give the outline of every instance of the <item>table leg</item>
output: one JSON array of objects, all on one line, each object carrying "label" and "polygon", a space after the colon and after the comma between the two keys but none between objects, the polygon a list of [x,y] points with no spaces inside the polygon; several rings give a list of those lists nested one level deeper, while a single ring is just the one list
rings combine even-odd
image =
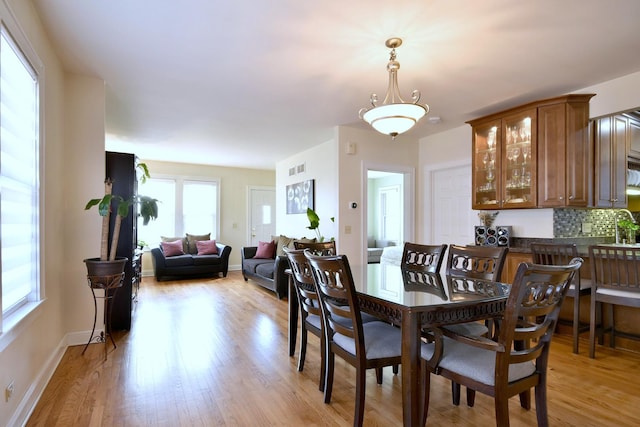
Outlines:
[{"label": "table leg", "polygon": [[422,391],[420,355],[421,347],[420,320],[420,314],[409,311],[404,311],[402,317],[402,322],[401,326],[402,334],[402,393],[403,415],[404,426],[420,426],[422,423]]},{"label": "table leg", "polygon": [[289,286],[288,296],[289,322],[288,334],[289,352],[290,357],[294,355],[296,343],[298,320],[299,305],[297,297],[297,293],[293,281],[293,277],[289,276],[288,284]]}]

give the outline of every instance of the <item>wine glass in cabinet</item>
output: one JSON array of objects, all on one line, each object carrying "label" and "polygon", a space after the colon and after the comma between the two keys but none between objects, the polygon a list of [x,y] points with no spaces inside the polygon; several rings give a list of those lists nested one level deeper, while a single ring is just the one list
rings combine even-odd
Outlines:
[{"label": "wine glass in cabinet", "polygon": [[502,187],[501,202],[502,208],[527,208],[536,206],[536,196],[535,175],[536,168],[535,153],[535,144],[536,126],[536,109],[530,109],[504,116],[501,121],[503,133],[510,132],[510,137],[508,141],[505,139],[504,155],[507,160],[502,163],[502,175],[504,182]]},{"label": "wine glass in cabinet", "polygon": [[501,174],[501,137],[502,133],[500,120],[490,122],[474,128],[473,141],[473,153],[472,164],[473,176],[472,180],[473,184],[473,207],[477,209],[495,209],[499,207],[499,196],[501,192],[502,183],[500,178]]},{"label": "wine glass in cabinet", "polygon": [[536,206],[536,150],[535,146],[536,130],[536,109],[525,109],[518,112],[502,116],[494,116],[490,119],[473,125],[473,195],[472,208],[477,209],[527,208]]}]

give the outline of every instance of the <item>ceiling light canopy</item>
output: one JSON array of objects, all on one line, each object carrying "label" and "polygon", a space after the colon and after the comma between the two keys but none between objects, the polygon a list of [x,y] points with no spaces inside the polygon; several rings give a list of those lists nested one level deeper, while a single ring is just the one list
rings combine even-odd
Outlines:
[{"label": "ceiling light canopy", "polygon": [[395,48],[399,47],[402,43],[401,38],[391,38],[386,41],[385,45],[391,49],[389,61],[387,65],[387,70],[389,74],[389,81],[386,95],[381,105],[378,105],[378,99],[377,94],[373,93],[370,98],[371,108],[362,108],[359,112],[359,116],[368,123],[376,130],[381,133],[389,135],[394,139],[398,135],[410,130],[419,120],[429,112],[429,106],[418,104],[421,95],[419,90],[412,91],[412,98],[413,102],[406,102],[401,98],[397,80],[397,76],[400,65],[396,58]]}]

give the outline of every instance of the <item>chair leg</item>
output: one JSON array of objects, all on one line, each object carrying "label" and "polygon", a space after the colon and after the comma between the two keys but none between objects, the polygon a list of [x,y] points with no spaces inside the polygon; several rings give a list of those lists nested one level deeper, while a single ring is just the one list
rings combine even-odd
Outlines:
[{"label": "chair leg", "polygon": [[531,392],[532,391],[528,390],[519,394],[520,403],[521,407],[527,410],[531,410]]},{"label": "chair leg", "polygon": [[609,320],[610,330],[610,341],[609,346],[612,348],[616,347],[615,346],[615,332],[614,311],[613,304],[607,304],[608,320]]},{"label": "chair leg", "polygon": [[334,372],[334,361],[335,357],[332,351],[328,350],[326,353],[326,371],[325,375],[326,377],[324,389],[324,403],[328,404],[331,400],[332,389]]},{"label": "chair leg", "polygon": [[383,368],[375,368],[377,384],[382,384],[383,382]]},{"label": "chair leg", "polygon": [[500,399],[496,397],[495,400],[495,406],[496,426],[501,427],[509,427],[509,412],[508,399]]},{"label": "chair leg", "polygon": [[476,394],[475,390],[472,389],[467,387],[466,390],[467,406],[469,407],[473,407],[475,402],[475,394]]},{"label": "chair leg", "polygon": [[326,379],[326,341],[323,332],[320,339],[321,355],[321,360],[319,388],[320,391],[324,391],[325,387]]},{"label": "chair leg", "polygon": [[451,383],[452,398],[452,402],[455,406],[459,406],[460,402],[460,392],[461,388],[460,384],[457,383],[453,381]]},{"label": "chair leg", "polygon": [[394,375],[398,375],[399,371],[399,365],[394,365],[392,366],[393,372]]},{"label": "chair leg", "polygon": [[590,317],[589,340],[589,358],[595,358],[595,352],[596,318],[596,305],[595,296],[592,292],[590,306]]},{"label": "chair leg", "polygon": [[306,356],[307,338],[308,334],[304,322],[301,327],[300,343],[299,358],[298,367],[298,371],[303,371]]},{"label": "chair leg", "polygon": [[[354,419],[354,427],[360,427],[363,423],[365,404],[366,380],[366,369],[363,367],[357,367],[356,392],[355,410]],[[376,373],[380,369],[382,368],[376,368]]]},{"label": "chair leg", "polygon": [[579,354],[579,339],[580,317],[580,289],[576,286],[574,298],[574,307],[572,331],[573,337],[573,353]]},{"label": "chair leg", "polygon": [[547,404],[546,387],[544,383],[542,383],[535,387],[536,413],[537,421],[539,427],[548,427],[548,415]]},{"label": "chair leg", "polygon": [[430,379],[431,375],[424,359],[421,362],[421,374],[423,387],[422,394],[423,392],[422,415],[422,425],[425,426],[427,419],[429,406],[430,392]]}]

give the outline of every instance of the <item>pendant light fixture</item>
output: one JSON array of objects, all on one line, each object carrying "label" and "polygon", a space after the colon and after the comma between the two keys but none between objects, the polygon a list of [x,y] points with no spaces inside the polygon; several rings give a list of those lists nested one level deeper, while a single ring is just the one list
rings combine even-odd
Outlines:
[{"label": "pendant light fixture", "polygon": [[413,102],[406,102],[401,98],[397,80],[397,76],[400,65],[396,58],[396,53],[395,49],[402,44],[401,38],[391,38],[386,41],[385,45],[391,49],[389,61],[387,65],[387,70],[389,74],[389,79],[387,93],[381,105],[378,105],[378,96],[374,93],[370,96],[371,108],[362,108],[359,112],[360,118],[367,122],[378,132],[389,135],[394,139],[398,135],[410,130],[419,120],[429,112],[429,106],[418,104],[421,95],[419,90],[412,91],[412,98]]}]

